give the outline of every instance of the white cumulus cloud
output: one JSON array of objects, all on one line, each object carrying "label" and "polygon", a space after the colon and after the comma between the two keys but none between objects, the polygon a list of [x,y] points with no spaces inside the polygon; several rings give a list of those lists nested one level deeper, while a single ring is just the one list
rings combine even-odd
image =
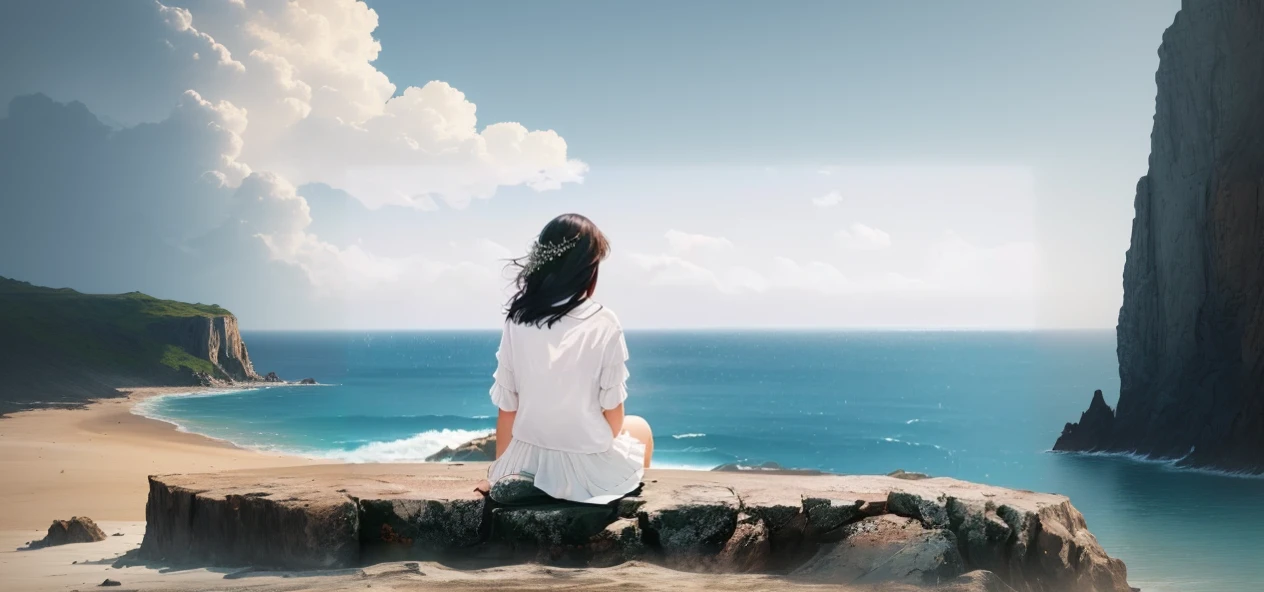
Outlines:
[{"label": "white cumulus cloud", "polygon": [[841,203],[843,199],[842,194],[838,191],[832,191],[823,196],[812,198],[812,202],[815,206],[822,207],[830,207],[835,206]]},{"label": "white cumulus cloud", "polygon": [[865,251],[885,249],[891,246],[891,238],[888,232],[859,223],[854,223],[848,228],[837,232],[834,236],[837,241],[846,248]]},{"label": "white cumulus cloud", "polygon": [[[318,181],[345,190],[371,207],[398,205],[433,210],[437,199],[459,209],[474,199],[491,197],[499,187],[523,185],[541,192],[582,180],[588,165],[569,156],[566,141],[553,130],[531,130],[514,122],[492,123],[480,129],[474,102],[446,82],[434,81],[396,93],[397,87],[372,65],[382,48],[373,35],[379,20],[374,11],[356,0],[308,0],[256,4],[247,9],[227,4],[201,5],[195,11],[156,4],[174,39],[219,56],[210,68],[189,57],[188,67],[196,74],[189,86],[209,101],[231,103],[248,115],[248,125],[238,133],[242,139],[241,159],[254,169],[278,173],[297,185]],[[199,28],[204,16],[209,26]]]},{"label": "white cumulus cloud", "polygon": [[[452,323],[439,312],[453,302],[470,310],[495,310],[502,299],[504,260],[511,250],[476,234],[449,251],[410,237],[366,242],[343,236],[340,242],[319,236],[314,218],[335,211],[311,207],[301,188],[327,185],[372,208],[395,205],[420,210],[460,207],[514,185],[544,192],[582,181],[588,165],[571,157],[565,139],[550,129],[530,129],[516,122],[479,122],[475,102],[442,80],[400,90],[373,64],[382,48],[373,35],[379,17],[366,4],[353,0],[262,0],[169,6],[162,3],[100,3],[80,12],[34,5],[50,34],[20,38],[4,47],[13,55],[40,56],[39,67],[16,83],[0,82],[6,100],[16,96],[0,123],[0,145],[10,157],[1,168],[0,193],[30,196],[29,202],[0,214],[1,243],[42,249],[41,264],[22,262],[13,249],[0,249],[0,266],[35,281],[94,290],[147,290],[164,295],[200,299],[203,293],[237,295],[221,303],[269,302],[268,316],[290,314],[295,295],[329,297],[305,301],[310,310],[372,311],[379,319],[396,312],[399,318]],[[105,16],[111,34],[91,36],[94,56],[50,51],[61,43]],[[267,288],[241,282],[230,287],[204,278],[266,278]],[[58,100],[31,94],[48,84]],[[93,113],[76,98],[102,109]],[[52,179],[47,170],[67,172]],[[143,67],[144,77],[129,73]]]}]

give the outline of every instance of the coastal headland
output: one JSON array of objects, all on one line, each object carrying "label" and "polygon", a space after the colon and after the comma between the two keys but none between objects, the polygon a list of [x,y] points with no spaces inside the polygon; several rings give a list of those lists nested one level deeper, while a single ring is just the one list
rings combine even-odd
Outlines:
[{"label": "coastal headland", "polygon": [[1264,474],[1264,288],[1259,256],[1264,246],[1264,118],[1260,107],[1264,98],[1264,3],[1247,0],[1186,2],[1163,37],[1156,80],[1157,92],[1148,171],[1137,183],[1131,241],[1123,272],[1123,301],[1117,327],[1120,388],[1117,406],[1112,411],[1099,390],[1077,423],[1068,423],[1053,448],[1060,451],[1129,454],[1170,462],[1180,466],[1248,474]]},{"label": "coastal headland", "polygon": [[[117,396],[136,387],[257,385],[285,382],[272,371],[263,376],[256,372],[239,329],[237,318],[229,311],[214,304],[189,303],[159,299],[136,291],[123,294],[86,294],[67,288],[48,288],[0,276],[0,415],[29,409],[82,406],[86,401]],[[315,382],[308,377],[303,383]]]}]

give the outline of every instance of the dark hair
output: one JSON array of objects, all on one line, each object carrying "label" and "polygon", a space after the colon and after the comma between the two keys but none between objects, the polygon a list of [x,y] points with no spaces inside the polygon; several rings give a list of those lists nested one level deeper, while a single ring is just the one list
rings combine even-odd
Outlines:
[{"label": "dark hair", "polygon": [[[599,264],[609,253],[609,242],[592,221],[582,215],[570,213],[558,216],[545,225],[528,255],[511,261],[510,265],[518,268],[516,279],[517,292],[510,301],[506,313],[507,319],[518,324],[544,325],[549,327],[591,296],[596,287]],[[552,258],[539,256],[542,250],[568,244],[563,251]]]}]

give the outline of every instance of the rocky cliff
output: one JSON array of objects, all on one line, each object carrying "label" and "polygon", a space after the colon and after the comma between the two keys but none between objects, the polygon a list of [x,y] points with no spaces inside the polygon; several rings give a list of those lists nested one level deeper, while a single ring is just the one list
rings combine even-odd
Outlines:
[{"label": "rocky cliff", "polygon": [[239,331],[236,318],[230,315],[183,317],[153,326],[154,335],[166,343],[175,344],[196,358],[209,361],[218,372],[216,374],[235,381],[254,381],[263,379],[255,371]]},{"label": "rocky cliff", "polygon": [[908,480],[877,476],[800,475],[650,470],[638,494],[605,506],[558,502],[515,505],[498,504],[473,490],[488,468],[483,464],[432,463],[409,465],[328,465],[152,477],[140,559],[174,566],[201,565],[331,569],[394,561],[427,560],[473,568],[528,562],[550,565],[603,567],[641,561],[690,572],[774,574],[782,578],[753,589],[775,589],[794,583],[890,590],[894,587],[1033,592],[1130,592],[1124,563],[1107,555],[1087,528],[1084,519],[1065,497],[986,486],[943,478]]},{"label": "rocky cliff", "polygon": [[1133,230],[1124,271],[1124,300],[1117,327],[1121,388],[1117,409],[1109,420],[1099,409],[1092,411],[1095,425],[1069,424],[1054,449],[1135,452],[1158,458],[1179,459],[1182,464],[1248,472],[1264,471],[1264,76],[1264,3],[1253,0],[1185,0],[1159,49],[1156,104],[1148,173],[1137,184]]},{"label": "rocky cliff", "polygon": [[58,404],[75,405],[92,398],[115,396],[117,387],[194,385],[200,383],[262,380],[254,369],[232,313],[215,305],[191,304],[157,299],[137,292],[113,295],[84,294],[70,289],[51,289],[0,277],[0,414],[41,405]]}]

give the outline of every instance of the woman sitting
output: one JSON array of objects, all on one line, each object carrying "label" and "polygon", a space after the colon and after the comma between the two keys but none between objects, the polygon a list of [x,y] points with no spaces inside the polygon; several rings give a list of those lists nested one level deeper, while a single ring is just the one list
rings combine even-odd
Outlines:
[{"label": "woman sitting", "polygon": [[606,238],[588,218],[568,213],[553,220],[544,227],[527,256],[514,262],[519,268],[516,294],[510,302],[498,352],[491,397],[498,409],[496,459],[482,488],[497,498],[498,484],[507,481],[528,482],[552,498],[605,505],[636,490],[651,460],[653,445],[651,428],[643,418],[625,414],[628,351],[620,322],[611,310],[593,300],[600,264],[610,250]]}]

